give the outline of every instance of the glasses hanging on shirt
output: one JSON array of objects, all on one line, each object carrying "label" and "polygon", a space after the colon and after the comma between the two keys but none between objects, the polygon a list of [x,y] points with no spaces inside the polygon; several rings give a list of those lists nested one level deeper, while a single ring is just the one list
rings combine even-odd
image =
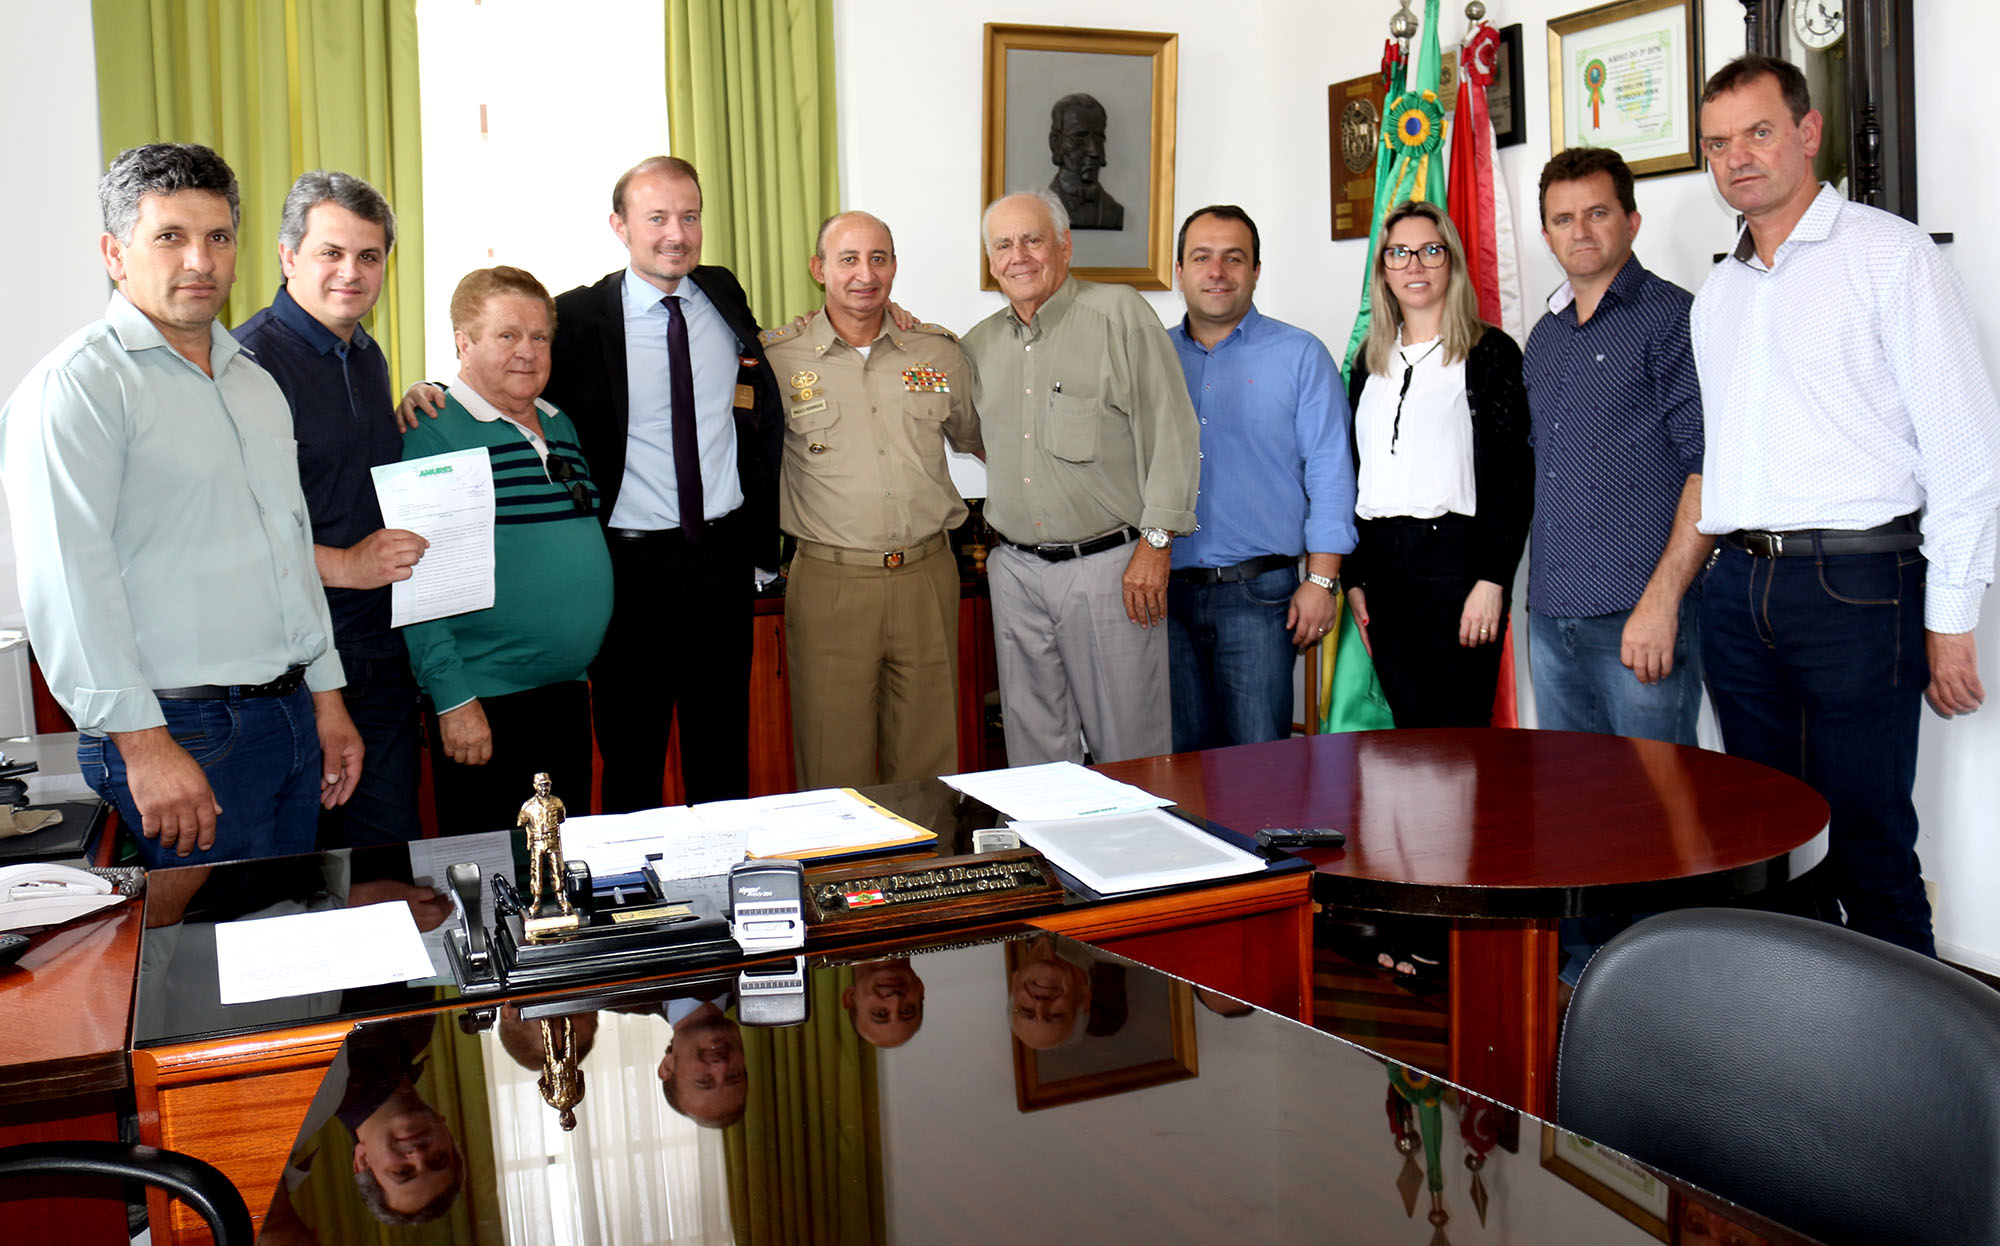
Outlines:
[{"label": "glasses hanging on shirt", "polygon": [[587,487],[578,476],[576,469],[565,459],[552,451],[546,455],[545,471],[551,482],[560,484],[566,487],[576,512],[581,515],[590,515],[593,511],[592,501]]},{"label": "glasses hanging on shirt", "polygon": [[1384,246],[1381,253],[1385,268],[1392,270],[1402,270],[1408,267],[1413,257],[1418,258],[1424,269],[1436,269],[1444,266],[1449,261],[1449,249],[1442,243],[1428,243],[1416,249],[1400,245]]}]

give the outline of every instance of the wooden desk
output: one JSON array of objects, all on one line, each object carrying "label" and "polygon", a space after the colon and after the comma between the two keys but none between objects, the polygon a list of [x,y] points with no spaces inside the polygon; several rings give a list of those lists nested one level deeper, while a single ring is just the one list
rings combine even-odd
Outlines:
[{"label": "wooden desk", "polygon": [[[0,1146],[59,1140],[118,1140],[117,1095],[130,1084],[127,1051],[143,906],[129,901],[119,907],[34,936],[32,945],[12,968],[0,968]],[[25,1198],[4,1203],[5,1236],[14,1241],[123,1240],[125,1211],[116,1199]],[[17,1191],[0,1182],[0,1197],[12,1197]]]},{"label": "wooden desk", "polygon": [[[199,1157],[221,1168],[244,1192],[272,1189],[316,1087],[352,1024],[351,1016],[278,1023],[244,1034],[151,1041],[137,1034],[131,1060],[142,1140]],[[1034,917],[1034,924],[1088,941],[1303,1021],[1311,1023],[1311,871],[1280,867],[1277,872],[1124,900],[1091,901],[1073,897],[1063,908]],[[940,783],[930,781],[867,790],[876,800],[940,832],[939,852],[966,851],[973,823],[990,827],[993,816],[974,814]],[[205,1227],[187,1209],[153,1196],[155,1243],[207,1241]],[[366,1010],[376,1015],[418,1012],[461,1003],[454,988],[411,988],[407,999]],[[808,951],[831,948],[846,956],[884,942],[884,936],[830,937],[817,930],[809,938]],[[976,937],[1015,923],[984,919],[975,925],[942,919],[928,931]],[[206,1028],[219,1033],[233,1026],[226,1016]],[[246,864],[216,868],[246,874],[254,867]],[[236,890],[229,879],[215,878],[219,891]],[[170,890],[156,874],[155,896]],[[255,866],[269,872],[286,864],[265,862]]]},{"label": "wooden desk", "polygon": [[1828,806],[1807,784],[1760,765],[1706,750],[1601,735],[1533,730],[1408,730],[1315,736],[1099,767],[1233,829],[1250,833],[1265,826],[1330,825],[1348,832],[1346,847],[1304,853],[1317,864],[1313,894],[1325,904],[1451,919],[1450,1078],[1481,1093],[1548,1115],[1557,1030],[1557,925],[1564,916],[1635,912],[1732,900],[1794,878],[1824,857]]}]

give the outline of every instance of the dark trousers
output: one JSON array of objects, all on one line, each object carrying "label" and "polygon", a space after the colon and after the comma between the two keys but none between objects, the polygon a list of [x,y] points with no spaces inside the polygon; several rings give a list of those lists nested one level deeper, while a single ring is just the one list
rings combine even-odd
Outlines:
[{"label": "dark trousers", "polygon": [[748,796],[748,685],[752,646],[753,569],[737,513],[711,524],[697,542],[686,542],[677,528],[635,539],[607,533],[614,575],[614,607],[609,629],[591,669],[597,742],[603,765],[602,810],[608,814],[661,806],[670,728],[678,709],[681,774],[688,804]]},{"label": "dark trousers", "polygon": [[311,692],[301,687],[286,696],[159,701],[170,736],[202,768],[218,806],[214,844],[207,850],[196,849],[190,840],[184,853],[175,854],[143,834],[142,817],[132,797],[125,762],[116,744],[106,735],[81,735],[77,753],[81,774],[102,798],[115,805],[145,867],[203,864],[312,852],[321,783],[321,753]]},{"label": "dark trousers", "polygon": [[1829,856],[1809,878],[1817,916],[1837,922],[1842,908],[1849,927],[1934,956],[1930,910],[1915,849],[1918,827],[1913,801],[1921,698],[1929,680],[1923,623],[1922,587],[1926,563],[1919,551],[1812,557],[1758,558],[1726,545],[1708,572],[1701,601],[1703,659],[1726,750],[1805,780],[1827,800],[1831,810]]},{"label": "dark trousers", "polygon": [[361,777],[347,803],[321,812],[318,832],[321,849],[408,842],[424,836],[418,812],[421,735],[419,720],[419,694],[406,658],[368,659],[344,654],[340,654],[347,682],[342,692],[347,711],[361,737],[365,749]]},{"label": "dark trousers", "polygon": [[1434,519],[1395,517],[1358,521],[1359,550],[1366,572],[1365,594],[1373,662],[1397,727],[1490,726],[1502,648],[1509,613],[1511,585],[1503,585],[1499,632],[1490,643],[1469,647],[1459,644],[1459,626],[1467,597],[1477,579],[1472,566],[1472,520],[1451,513]]},{"label": "dark trousers", "polygon": [[536,773],[549,773],[552,792],[573,816],[589,813],[592,775],[590,686],[578,679],[506,695],[479,698],[492,734],[492,758],[484,765],[471,766],[450,762],[444,751],[436,713],[429,715],[433,787],[440,835],[454,835],[515,828],[521,805],[534,795],[533,779]]}]

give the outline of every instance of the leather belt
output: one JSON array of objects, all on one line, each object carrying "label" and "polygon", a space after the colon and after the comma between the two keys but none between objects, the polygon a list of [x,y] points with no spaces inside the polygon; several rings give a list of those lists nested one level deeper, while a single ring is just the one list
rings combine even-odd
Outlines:
[{"label": "leather belt", "polygon": [[939,533],[904,549],[888,551],[854,549],[827,545],[801,539],[797,541],[798,552],[808,557],[845,566],[859,566],[895,569],[914,563],[943,549],[947,543],[945,534]]},{"label": "leather belt", "polygon": [[1827,529],[1809,529],[1786,531],[1740,530],[1726,534],[1723,541],[1756,557],[1782,557],[1813,556],[1816,552],[1828,555],[1846,555],[1905,551],[1918,548],[1922,542],[1917,513],[1911,513],[1867,530]]},{"label": "leather belt", "polygon": [[305,677],[305,666],[295,666],[273,681],[258,685],[202,685],[154,690],[157,699],[185,701],[224,700],[235,698],[263,698],[288,696],[303,686]]},{"label": "leather belt", "polygon": [[1170,572],[1170,579],[1187,583],[1210,585],[1218,583],[1248,581],[1274,570],[1296,565],[1297,555],[1273,555],[1256,557],[1228,567],[1196,567],[1177,569]]},{"label": "leather belt", "polygon": [[1002,538],[1010,546],[1035,555],[1049,562],[1061,562],[1091,555],[1118,547],[1136,540],[1140,535],[1137,528],[1127,525],[1108,533],[1074,543],[1048,542],[1037,544],[1026,544]]}]

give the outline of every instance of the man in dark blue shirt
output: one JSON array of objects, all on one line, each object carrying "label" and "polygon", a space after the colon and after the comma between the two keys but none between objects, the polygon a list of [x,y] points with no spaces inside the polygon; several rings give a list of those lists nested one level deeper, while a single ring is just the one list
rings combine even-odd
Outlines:
[{"label": "man in dark blue shirt", "polygon": [[300,475],[313,529],[316,568],[326,590],[337,645],[348,680],[344,699],[365,746],[366,767],[349,803],[321,815],[321,846],[400,842],[422,837],[417,811],[418,763],[417,693],[401,635],[390,628],[390,583],[408,578],[428,543],[414,532],[385,529],[370,473],[373,466],[400,461],[402,451],[384,352],[361,326],[380,294],[395,231],[394,212],[372,185],[346,174],[318,169],[300,176],[285,201],[278,242],[285,280],[271,304],[234,331],[237,338],[278,382],[292,408]]},{"label": "man in dark blue shirt", "polygon": [[1200,481],[1194,532],[1174,542],[1167,597],[1174,751],[1273,740],[1291,734],[1293,672],[1299,648],[1317,641],[1334,623],[1340,560],[1355,547],[1355,472],[1349,446],[1349,410],[1337,369],[1326,347],[1309,332],[1259,314],[1252,301],[1260,267],[1260,241],[1254,222],[1239,206],[1217,205],[1193,212],[1181,228],[1175,268],[1188,312],[1170,331],[1200,424]]},{"label": "man in dark blue shirt", "polygon": [[1568,277],[1529,336],[1524,365],[1536,459],[1536,493],[1529,573],[1530,649],[1538,722],[1542,728],[1601,732],[1694,744],[1701,693],[1695,610],[1688,589],[1713,544],[1694,527],[1699,517],[1703,436],[1699,388],[1689,342],[1690,293],[1650,273],[1631,254],[1640,223],[1630,170],[1614,150],[1576,147],[1554,156],[1540,178],[1543,236]]}]

